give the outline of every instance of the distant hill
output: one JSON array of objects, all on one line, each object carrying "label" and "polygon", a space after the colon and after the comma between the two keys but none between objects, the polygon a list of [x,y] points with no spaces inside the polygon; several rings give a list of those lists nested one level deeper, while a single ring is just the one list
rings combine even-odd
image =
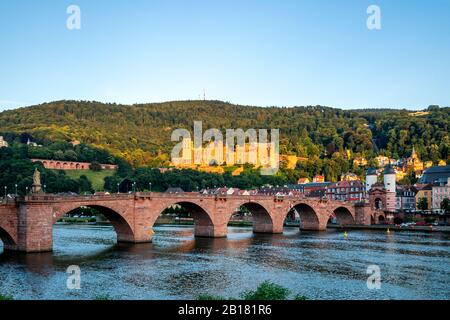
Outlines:
[{"label": "distant hill", "polygon": [[195,120],[203,121],[203,129],[216,128],[223,130],[229,128],[279,128],[281,135],[281,152],[285,154],[295,154],[302,157],[324,157],[349,150],[355,154],[373,157],[374,144],[384,153],[395,156],[409,155],[414,144],[420,156],[427,161],[442,158],[447,159],[449,154],[450,108],[429,107],[424,113],[412,115],[414,112],[406,110],[343,110],[320,106],[296,107],[290,108],[242,106],[218,101],[177,101],[161,103],[130,105],[109,104],[83,101],[58,101],[9,111],[0,112],[0,132],[28,133],[40,140],[56,140],[77,141],[105,149],[137,166],[148,165],[161,165],[168,162],[168,155],[173,146],[170,137],[173,129],[184,128],[191,130]]}]

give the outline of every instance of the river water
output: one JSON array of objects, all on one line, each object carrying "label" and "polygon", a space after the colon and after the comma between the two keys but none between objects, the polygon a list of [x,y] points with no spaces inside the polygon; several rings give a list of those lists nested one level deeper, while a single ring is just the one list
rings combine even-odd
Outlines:
[{"label": "river water", "polygon": [[[0,294],[12,296],[16,299],[97,299],[101,297],[116,299],[194,299],[200,294],[211,294],[238,298],[243,291],[255,289],[263,280],[269,280],[291,289],[292,295],[299,294],[314,299],[450,299],[450,234],[416,232],[350,231],[346,239],[341,231],[331,229],[325,232],[301,232],[296,228],[286,228],[283,235],[254,235],[250,228],[229,228],[229,237],[222,239],[193,238],[193,227],[171,226],[155,226],[154,242],[149,244],[116,244],[116,235],[112,227],[56,225],[54,229],[54,252],[39,254],[21,254],[6,252],[0,253]],[[81,271],[81,290],[67,290],[67,268],[71,265],[78,265]],[[367,267],[374,264],[380,268],[381,288],[369,290],[367,286]]]}]

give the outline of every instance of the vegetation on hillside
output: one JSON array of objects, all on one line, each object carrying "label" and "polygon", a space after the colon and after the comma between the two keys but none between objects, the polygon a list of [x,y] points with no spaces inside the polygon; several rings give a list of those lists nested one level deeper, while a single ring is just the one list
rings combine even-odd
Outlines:
[{"label": "vegetation on hillside", "polygon": [[[7,186],[8,193],[13,193],[17,182],[19,193],[24,193],[27,187],[31,187],[34,167],[40,168],[47,192],[90,192],[103,189],[117,193],[117,184],[121,192],[150,189],[150,182],[154,191],[163,191],[170,187],[182,187],[186,192],[222,186],[250,189],[268,184],[282,186],[289,183],[294,183],[301,177],[311,178],[317,174],[324,174],[327,181],[337,181],[341,174],[351,171],[362,177],[366,168],[357,166],[352,160],[359,155],[369,159],[368,166],[376,165],[374,157],[379,154],[395,157],[409,156],[414,145],[422,160],[431,160],[436,164],[439,159],[449,160],[450,109],[433,106],[422,112],[413,112],[405,110],[359,110],[347,111],[325,107],[265,108],[234,105],[218,101],[184,101],[130,106],[92,102],[60,101],[0,113],[1,133],[11,146],[0,150],[0,187]],[[230,128],[279,128],[281,136],[281,153],[307,157],[306,161],[298,162],[295,169],[289,169],[284,160],[277,175],[267,177],[259,175],[259,171],[246,164],[240,176],[233,176],[228,168],[224,174],[205,173],[192,170],[172,170],[163,174],[154,168],[169,165],[169,154],[174,143],[169,140],[173,129],[180,128],[191,129],[195,120],[203,121],[203,130],[214,127],[223,130]],[[68,172],[44,170],[41,164],[32,164],[29,158],[35,158],[89,162],[94,171],[78,172]],[[114,174],[103,172],[98,163],[118,164],[118,170]],[[414,176],[408,176],[403,180],[409,183],[415,180]],[[26,145],[29,140],[41,146]]]},{"label": "vegetation on hillside", "polygon": [[76,180],[84,176],[92,183],[92,188],[96,191],[104,191],[104,179],[107,177],[113,176],[116,172],[113,170],[103,170],[99,171],[87,170],[69,170],[65,171],[66,176],[72,179]]},{"label": "vegetation on hillside", "polygon": [[[17,145],[21,146],[24,153],[31,159],[43,159],[80,162],[112,164],[116,163],[117,159],[112,156],[109,152],[101,148],[97,148],[83,144],[85,143],[76,144],[63,140],[50,140],[49,137],[40,137],[32,135],[27,132],[18,133],[5,131],[1,130],[0,135],[11,145]],[[28,145],[28,141],[37,144],[35,145],[32,144]]]},{"label": "vegetation on hillside", "polygon": [[448,159],[449,154],[450,108],[429,107],[426,112],[416,113],[405,110],[342,110],[319,106],[284,108],[273,107],[265,108],[235,105],[219,101],[181,101],[151,104],[129,105],[106,104],[95,102],[73,101],[59,101],[0,113],[0,126],[4,132],[27,133],[43,141],[78,140],[91,146],[102,148],[124,159],[135,167],[146,166],[163,166],[168,164],[170,151],[174,144],[170,139],[172,131],[177,128],[185,128],[192,131],[193,121],[203,121],[203,130],[210,128],[226,129],[231,128],[252,128],[281,129],[281,154],[291,154],[312,159],[329,159],[343,157],[347,150],[356,155],[361,155],[371,159],[377,152],[398,157],[409,155],[414,145],[423,160]]},{"label": "vegetation on hillside", "polygon": [[60,171],[46,170],[41,163],[33,163],[28,157],[28,145],[18,144],[7,148],[0,148],[0,185],[2,196],[6,193],[13,194],[16,192],[16,183],[17,185],[17,194],[22,195],[31,190],[33,182],[33,174],[36,167],[41,173],[41,182],[46,192],[50,193],[73,192],[80,193],[93,191],[92,184],[84,174],[76,179],[72,179],[66,175],[64,171]]}]

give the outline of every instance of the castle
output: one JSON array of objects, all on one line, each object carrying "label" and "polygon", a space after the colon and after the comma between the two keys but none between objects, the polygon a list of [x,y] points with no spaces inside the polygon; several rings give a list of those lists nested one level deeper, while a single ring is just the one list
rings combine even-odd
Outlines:
[{"label": "castle", "polygon": [[247,143],[242,146],[236,145],[235,150],[229,153],[228,146],[218,142],[213,142],[205,147],[195,147],[191,138],[184,138],[182,144],[181,157],[172,159],[171,165],[173,165],[179,168],[195,168],[198,166],[204,167],[209,166],[224,166],[242,165],[248,163],[257,166],[262,166],[275,163],[277,162],[276,156],[275,143]]}]

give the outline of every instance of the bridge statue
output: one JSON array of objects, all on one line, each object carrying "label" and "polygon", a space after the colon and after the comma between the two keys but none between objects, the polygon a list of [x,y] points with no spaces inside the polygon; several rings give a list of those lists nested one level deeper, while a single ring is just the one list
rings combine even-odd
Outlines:
[{"label": "bridge statue", "polygon": [[41,182],[40,173],[38,169],[36,167],[33,176],[32,194],[33,193],[41,193]]}]

